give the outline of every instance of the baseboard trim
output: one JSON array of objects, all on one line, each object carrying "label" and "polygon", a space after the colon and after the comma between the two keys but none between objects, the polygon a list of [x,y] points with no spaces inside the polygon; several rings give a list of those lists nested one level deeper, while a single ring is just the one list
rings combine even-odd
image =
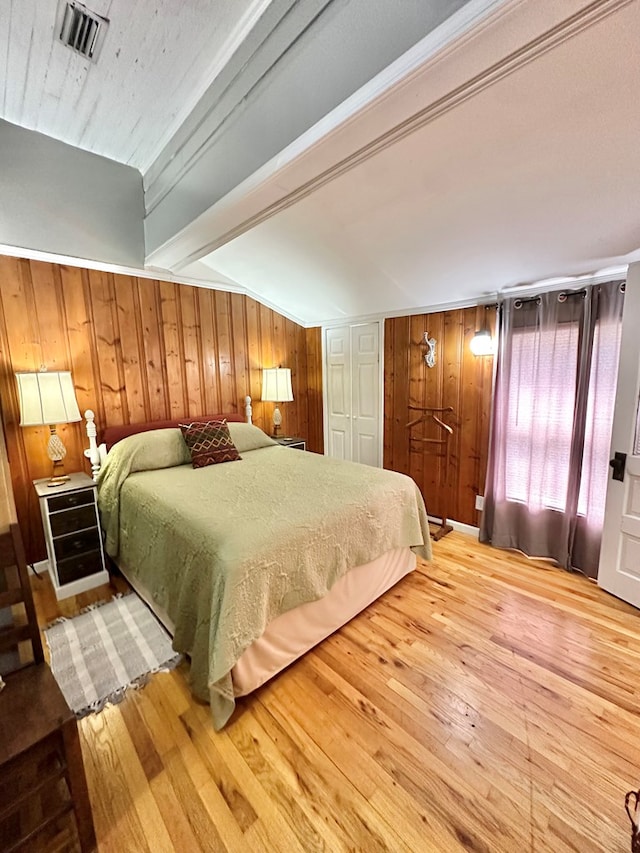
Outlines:
[{"label": "baseboard trim", "polygon": [[[479,527],[460,522],[447,518],[447,523],[456,531],[467,535],[474,536],[477,540],[479,537]],[[441,523],[442,519],[440,518],[429,516],[429,521],[436,524]]]},{"label": "baseboard trim", "polygon": [[41,576],[49,572],[49,564],[48,560],[42,560],[40,561],[29,565],[28,570],[30,575],[37,576]]}]

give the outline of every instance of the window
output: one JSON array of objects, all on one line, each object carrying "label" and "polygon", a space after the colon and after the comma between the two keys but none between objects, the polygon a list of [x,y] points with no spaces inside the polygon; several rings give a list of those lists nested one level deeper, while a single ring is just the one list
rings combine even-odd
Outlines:
[{"label": "window", "polygon": [[[577,323],[566,323],[553,330],[522,329],[514,331],[508,402],[505,479],[507,500],[527,503],[532,511],[543,509],[566,510],[570,472],[578,360],[579,328]],[[603,525],[609,453],[615,399],[620,323],[608,321],[596,323],[589,381],[585,435],[577,514],[589,517],[590,523]],[[640,429],[635,443],[640,443]]]},{"label": "window", "polygon": [[[481,538],[499,547],[516,548],[532,556],[552,558],[561,566],[576,568],[593,578],[597,575],[607,487],[609,451],[614,407],[624,293],[622,283],[614,281],[570,291],[547,291],[534,297],[505,299],[500,312],[501,344],[496,367],[496,386]],[[637,439],[640,445],[640,414]]]},{"label": "window", "polygon": [[512,345],[512,357],[509,381],[508,412],[506,431],[506,456],[505,483],[507,500],[527,503],[532,511],[548,508],[564,510],[567,497],[573,427],[579,329],[578,324],[566,323],[554,330],[543,331],[533,328],[514,330]]}]

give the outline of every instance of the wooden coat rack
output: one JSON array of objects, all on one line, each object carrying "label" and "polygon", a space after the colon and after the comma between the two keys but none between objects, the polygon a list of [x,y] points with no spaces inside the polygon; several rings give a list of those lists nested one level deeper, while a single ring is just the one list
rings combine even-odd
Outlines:
[{"label": "wooden coat rack", "polygon": [[422,442],[426,444],[444,447],[444,464],[440,470],[439,485],[445,487],[444,492],[445,504],[440,526],[430,532],[432,537],[436,542],[454,529],[447,523],[449,494],[447,489],[450,459],[450,445],[453,434],[453,428],[442,420],[438,415],[454,412],[453,407],[421,407],[409,405],[409,410],[422,413],[408,422],[405,428],[410,429],[421,423],[428,422],[434,422],[442,432],[442,438],[427,438],[411,435],[409,440]]}]

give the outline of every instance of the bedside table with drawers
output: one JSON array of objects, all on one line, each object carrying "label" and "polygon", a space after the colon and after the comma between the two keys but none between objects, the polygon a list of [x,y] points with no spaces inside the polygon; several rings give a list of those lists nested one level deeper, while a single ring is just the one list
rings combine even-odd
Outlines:
[{"label": "bedside table with drawers", "polygon": [[294,437],[271,436],[276,442],[282,446],[290,447],[295,449],[306,450],[306,443],[305,439]]},{"label": "bedside table with drawers", "polygon": [[68,482],[50,488],[47,478],[34,481],[34,486],[40,502],[50,573],[57,600],[68,597],[109,582],[109,576],[105,566],[102,538],[98,513],[96,483],[85,473],[73,473]]}]

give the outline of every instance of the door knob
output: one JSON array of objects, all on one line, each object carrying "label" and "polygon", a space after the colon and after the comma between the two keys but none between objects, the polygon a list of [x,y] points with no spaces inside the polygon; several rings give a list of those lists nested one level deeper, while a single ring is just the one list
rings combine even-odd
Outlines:
[{"label": "door knob", "polygon": [[609,465],[613,470],[612,479],[620,481],[623,481],[625,472],[626,458],[627,454],[620,452],[614,452],[614,458],[609,461]]}]

